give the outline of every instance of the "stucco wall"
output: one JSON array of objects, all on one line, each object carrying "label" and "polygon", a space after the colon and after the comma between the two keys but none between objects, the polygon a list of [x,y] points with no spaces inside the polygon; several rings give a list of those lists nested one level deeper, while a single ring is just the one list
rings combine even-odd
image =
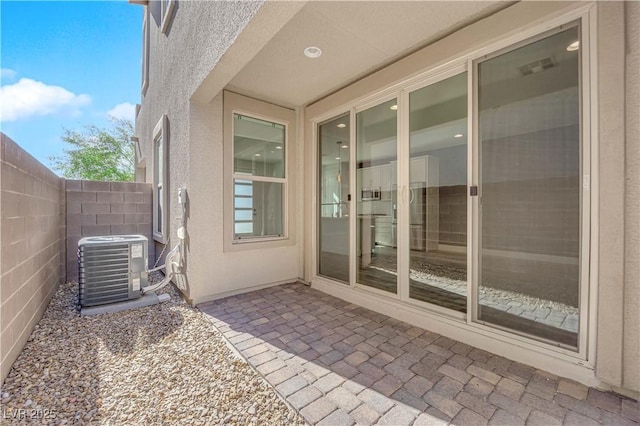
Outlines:
[{"label": "stucco wall", "polygon": [[175,201],[177,190],[182,185],[189,187],[189,103],[194,91],[214,67],[228,47],[254,15],[262,2],[177,2],[173,20],[166,35],[160,32],[160,2],[151,2],[149,8],[149,83],[146,93],[142,98],[141,107],[136,120],[136,134],[139,138],[146,165],[146,182],[152,182],[152,158],[151,143],[153,129],[163,114],[167,114],[169,123],[168,154],[170,158],[169,181],[170,210],[169,217],[171,234],[175,237],[176,219],[181,213]]},{"label": "stucco wall", "polygon": [[[182,213],[176,199],[177,189],[182,186],[187,187],[188,203],[185,218],[187,233],[185,245],[186,295],[195,303],[217,296],[277,282],[294,280],[301,275],[300,249],[299,244],[272,250],[248,250],[230,253],[224,251],[222,238],[224,225],[223,214],[223,152],[222,93],[206,104],[192,100],[195,92],[229,47],[261,6],[262,2],[179,2],[168,35],[160,33],[159,11],[151,5],[150,33],[149,84],[136,121],[136,135],[139,139],[146,165],[145,182],[153,182],[153,162],[151,146],[153,128],[164,112],[168,118],[169,136],[167,141],[169,160],[168,193],[170,246],[177,243],[176,231]],[[292,159],[292,176],[302,167],[301,162]],[[155,251],[159,254],[162,248],[158,243]],[[300,185],[292,179],[291,185]]]},{"label": "stucco wall", "polygon": [[4,380],[13,362],[19,354],[36,324],[40,319],[57,286],[64,277],[64,181],[23,150],[3,133],[1,137],[1,247],[0,332],[0,383]]},{"label": "stucco wall", "polygon": [[[256,248],[247,243],[239,250],[225,250],[224,239],[223,132],[223,95],[219,94],[209,104],[191,103],[191,160],[190,167],[191,171],[190,206],[188,218],[189,251],[188,268],[191,291],[189,295],[192,300],[197,303],[216,297],[279,282],[289,282],[295,280],[302,275],[299,266],[299,232],[295,227],[300,221],[290,217],[289,244],[271,248]],[[292,148],[287,155],[293,155],[289,160],[289,185],[296,185],[297,168],[301,163],[301,153]],[[289,202],[296,206],[290,216],[301,210],[301,197],[289,196]],[[296,135],[291,135],[290,145],[296,143]]]},{"label": "stucco wall", "polygon": [[626,30],[626,104],[626,154],[625,165],[626,169],[625,184],[626,199],[625,224],[625,279],[624,312],[625,335],[623,359],[624,364],[623,387],[640,392],[640,364],[639,360],[640,348],[640,2],[625,2],[626,14],[625,18]]}]

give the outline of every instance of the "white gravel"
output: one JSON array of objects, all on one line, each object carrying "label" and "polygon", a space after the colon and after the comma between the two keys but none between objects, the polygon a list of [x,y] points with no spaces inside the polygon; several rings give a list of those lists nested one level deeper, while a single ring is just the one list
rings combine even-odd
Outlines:
[{"label": "white gravel", "polygon": [[2,424],[22,424],[31,417],[38,423],[61,424],[145,424],[304,424],[304,422],[248,364],[232,353],[215,327],[202,313],[186,304],[171,286],[162,291],[171,294],[171,300],[164,304],[122,312],[91,317],[80,317],[76,307],[77,283],[61,285],[2,386]]}]

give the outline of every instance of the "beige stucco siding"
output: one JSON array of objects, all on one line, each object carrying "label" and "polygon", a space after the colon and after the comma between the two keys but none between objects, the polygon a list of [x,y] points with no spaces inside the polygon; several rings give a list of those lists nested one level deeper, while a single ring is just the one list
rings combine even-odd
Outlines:
[{"label": "beige stucco siding", "polygon": [[598,65],[597,72],[592,81],[597,83],[598,103],[597,107],[599,148],[597,154],[597,187],[598,204],[595,218],[597,222],[596,243],[597,264],[591,264],[597,268],[598,299],[597,348],[596,370],[599,377],[611,384],[621,385],[623,372],[622,365],[623,331],[624,264],[624,223],[622,219],[624,212],[624,168],[619,166],[624,162],[624,32],[623,4],[618,2],[598,4],[598,39],[597,43]]},{"label": "beige stucco siding", "polygon": [[[224,222],[223,211],[223,154],[222,89],[224,81],[215,70],[242,66],[238,58],[230,58],[228,50],[237,43],[247,45],[249,51],[268,41],[267,33],[276,31],[286,20],[277,24],[277,19],[266,20],[262,15],[273,17],[281,8],[286,16],[292,16],[300,5],[271,5],[262,13],[262,2],[179,2],[167,35],[160,32],[159,11],[156,6],[150,6],[149,86],[143,98],[137,121],[136,134],[140,141],[146,166],[144,174],[146,182],[153,181],[152,132],[163,113],[167,115],[169,168],[168,184],[169,213],[168,217],[170,246],[178,244],[176,233],[183,212],[177,201],[178,187],[185,187],[189,196],[185,220],[187,235],[185,242],[185,275],[175,278],[186,286],[185,294],[194,303],[264,285],[295,280],[302,275],[299,236],[300,221],[291,221],[290,233],[292,244],[270,250],[255,250],[247,244],[244,250],[231,252],[225,251],[223,243]],[[257,27],[265,32],[262,39],[251,44],[243,32],[254,18],[258,20],[248,32],[255,33]],[[290,159],[290,185],[297,185],[295,177],[302,161],[295,157]],[[299,211],[300,197],[290,197],[291,201]],[[217,86],[220,92],[209,101],[209,95]],[[161,253],[163,246],[157,243],[156,253]],[[297,135],[292,134],[292,143],[296,143]],[[255,16],[259,8],[261,15]]]},{"label": "beige stucco siding", "polygon": [[[262,2],[210,2],[204,8],[202,2],[179,2],[167,34],[160,32],[160,2],[149,2],[149,83],[146,93],[142,98],[141,107],[136,120],[136,135],[139,139],[146,166],[145,182],[153,182],[152,131],[164,113],[168,118],[168,144],[169,166],[168,186],[169,208],[168,218],[170,245],[177,244],[176,232],[182,212],[177,202],[177,188],[186,187],[190,197],[197,206],[200,200],[191,198],[190,190],[192,181],[191,168],[190,128],[191,118],[190,100],[193,94],[261,6]],[[197,242],[198,234],[192,231],[198,224],[190,221],[189,214],[192,206],[186,214],[188,235],[186,247],[187,261],[193,268],[186,268],[188,285],[186,293],[190,295],[193,285],[204,285],[201,279],[190,279],[197,268],[197,262],[189,260],[192,243]],[[211,173],[221,169],[221,164],[214,161],[207,167]],[[207,181],[211,179],[209,175],[195,178]],[[160,253],[163,247],[157,243],[156,253]]]},{"label": "beige stucco siding", "polygon": [[[223,97],[221,93],[208,104],[191,103],[191,161],[190,166],[192,178],[190,191],[191,209],[188,226],[191,231],[191,238],[188,269],[190,274],[197,278],[198,282],[194,284],[190,297],[197,303],[224,295],[274,283],[295,281],[300,275],[298,267],[299,253],[295,229],[290,229],[291,244],[286,244],[275,248],[263,249],[252,247],[252,243],[244,244],[239,251],[225,251],[223,235],[225,227],[224,219],[223,132]],[[290,184],[295,184],[295,165],[301,163],[300,158],[290,158]],[[295,204],[296,200],[290,197],[289,201]],[[295,134],[293,138],[292,143],[296,143]]]},{"label": "beige stucco siding", "polygon": [[623,387],[640,392],[640,364],[639,360],[640,348],[640,2],[626,2],[625,6],[626,46],[626,85],[625,89],[626,97],[626,143],[625,164],[626,168],[625,185],[626,201],[625,218],[625,254],[624,333],[625,337],[623,359],[624,364]]},{"label": "beige stucco siding", "polygon": [[640,364],[637,359],[640,348],[640,183],[639,86],[640,16],[637,2],[606,2],[598,4],[598,19],[599,159],[599,212],[598,225],[599,231],[598,291],[597,376],[624,392],[640,392]]}]

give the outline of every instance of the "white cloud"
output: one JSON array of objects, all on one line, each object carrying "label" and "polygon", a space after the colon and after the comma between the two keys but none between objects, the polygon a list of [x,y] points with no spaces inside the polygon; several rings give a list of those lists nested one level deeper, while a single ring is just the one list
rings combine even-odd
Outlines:
[{"label": "white cloud", "polygon": [[5,80],[12,80],[16,77],[17,73],[16,71],[11,69],[5,68],[1,68],[0,71],[0,79]]},{"label": "white cloud", "polygon": [[136,106],[128,102],[124,102],[117,105],[113,108],[107,112],[108,115],[118,119],[126,119],[131,121],[135,121],[135,112]]},{"label": "white cloud", "polygon": [[80,112],[80,108],[87,105],[91,102],[90,96],[83,94],[77,95],[59,86],[48,85],[31,79],[22,78],[16,83],[0,87],[0,122],[14,121],[35,116],[42,116],[63,113],[76,114]]}]

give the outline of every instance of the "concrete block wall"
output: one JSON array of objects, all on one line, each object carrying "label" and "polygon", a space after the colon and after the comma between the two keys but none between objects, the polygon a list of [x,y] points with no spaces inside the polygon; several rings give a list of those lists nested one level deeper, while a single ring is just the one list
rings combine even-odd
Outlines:
[{"label": "concrete block wall", "polygon": [[65,230],[64,210],[63,205],[64,181],[23,150],[13,141],[4,134],[0,134],[1,144],[1,200],[0,305],[1,316],[0,329],[0,381],[4,380],[13,362],[19,354],[36,324],[40,319],[58,285],[65,276],[65,264],[63,254]]},{"label": "concrete block wall", "polygon": [[77,281],[78,277],[77,252],[77,244],[81,238],[90,236],[139,234],[147,237],[149,241],[149,258],[150,264],[155,257],[155,245],[152,238],[152,185],[147,183],[123,182],[104,182],[80,180],[67,180],[65,189],[66,195],[66,280],[71,281]]},{"label": "concrete block wall", "polygon": [[145,235],[149,240],[149,258],[151,263],[155,256],[152,234],[152,188],[150,184],[127,182],[105,182],[66,180],[57,176],[4,134],[0,133],[1,145],[0,214],[1,218],[0,237],[1,243],[0,280],[0,383],[4,380],[35,326],[40,319],[59,283],[65,280],[77,280],[77,243],[83,236],[138,234]]}]

